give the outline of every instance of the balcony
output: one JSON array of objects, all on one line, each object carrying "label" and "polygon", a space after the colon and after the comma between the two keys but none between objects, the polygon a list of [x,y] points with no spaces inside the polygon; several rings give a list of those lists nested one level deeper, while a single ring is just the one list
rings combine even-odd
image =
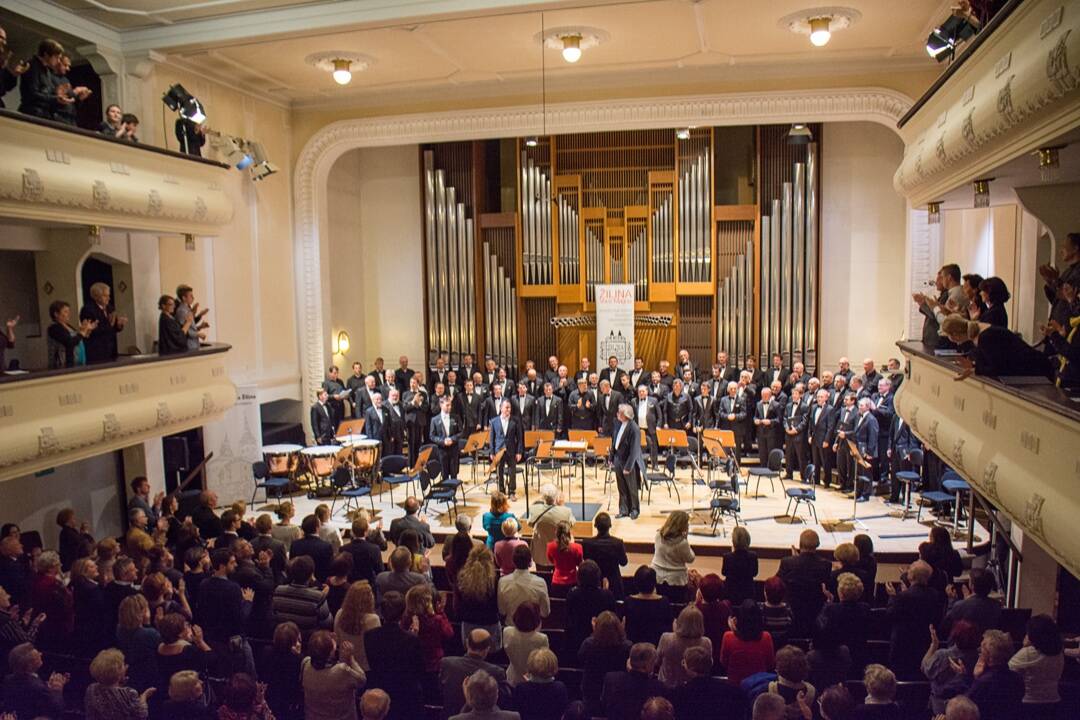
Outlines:
[{"label": "balcony", "polygon": [[231,346],[216,343],[185,354],[164,356],[152,355],[128,356],[111,363],[79,368],[0,376],[0,481],[6,480],[142,442],[149,439],[194,428],[221,418],[235,402],[236,389],[226,374],[226,354]]},{"label": "balcony", "polygon": [[1080,509],[1080,405],[1052,385],[1019,386],[973,377],[957,383],[957,366],[948,359],[936,356],[921,343],[902,342],[898,344],[907,360],[907,376],[896,396],[896,407],[918,437],[969,482],[978,493],[1004,513],[1074,575],[1080,576],[1080,533],[1075,531]]},{"label": "balcony", "polygon": [[150,146],[125,142],[58,123],[0,110],[0,216],[32,221],[61,222],[167,233],[214,235],[233,217],[233,203],[226,189],[227,165]]}]

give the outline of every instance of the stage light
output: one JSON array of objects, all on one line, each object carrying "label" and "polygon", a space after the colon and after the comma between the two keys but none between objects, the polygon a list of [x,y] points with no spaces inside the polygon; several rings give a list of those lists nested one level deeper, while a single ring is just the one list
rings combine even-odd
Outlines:
[{"label": "stage light", "polygon": [[180,116],[198,125],[203,124],[207,118],[204,108],[199,100],[190,94],[181,84],[177,83],[170,87],[163,95],[162,100],[171,110],[178,112]]},{"label": "stage light", "polygon": [[959,43],[968,40],[978,32],[980,25],[979,19],[959,6],[941,25],[933,30],[928,37],[926,44],[926,50],[929,56],[941,62],[952,58]]},{"label": "stage light", "polygon": [[345,59],[335,59],[332,61],[333,65],[332,78],[340,85],[346,85],[350,83],[352,76],[350,61]]},{"label": "stage light", "polygon": [[810,19],[809,23],[810,31],[810,38],[811,42],[814,46],[821,47],[827,44],[831,37],[830,27],[831,17],[819,17]]},{"label": "stage light", "polygon": [[791,145],[800,145],[809,144],[813,139],[812,134],[808,127],[805,123],[794,123],[791,127],[787,136],[787,142]]},{"label": "stage light", "polygon": [[530,136],[525,139],[525,145],[530,148],[537,147],[539,143],[537,136]]},{"label": "stage light", "polygon": [[580,59],[582,54],[581,45],[582,36],[578,34],[570,34],[561,37],[563,44],[562,55],[565,61],[569,63],[575,63]]},{"label": "stage light", "polygon": [[691,130],[688,126],[687,128],[681,128],[676,130],[676,138],[679,140],[689,140],[691,134]]}]

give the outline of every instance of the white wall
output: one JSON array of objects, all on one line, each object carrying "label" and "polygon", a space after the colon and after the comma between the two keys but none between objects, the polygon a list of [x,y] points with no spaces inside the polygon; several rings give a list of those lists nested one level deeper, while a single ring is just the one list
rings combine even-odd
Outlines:
[{"label": "white wall", "polygon": [[829,123],[823,127],[821,174],[822,215],[820,347],[821,367],[832,368],[840,355],[850,356],[855,364],[868,355],[880,363],[898,353],[894,343],[905,334],[908,305],[905,301],[906,235],[906,201],[893,190],[892,177],[902,158],[903,146],[899,137],[887,128],[872,122]]},{"label": "white wall", "polygon": [[328,185],[329,228],[327,241],[330,291],[330,318],[332,338],[344,329],[350,336],[350,349],[346,356],[333,357],[345,375],[352,360],[360,360],[369,371],[376,356],[387,357],[387,367],[396,367],[396,357],[404,353],[413,359],[412,367],[422,366],[424,345],[421,206],[418,149],[416,145],[358,149],[345,154],[331,169]]}]

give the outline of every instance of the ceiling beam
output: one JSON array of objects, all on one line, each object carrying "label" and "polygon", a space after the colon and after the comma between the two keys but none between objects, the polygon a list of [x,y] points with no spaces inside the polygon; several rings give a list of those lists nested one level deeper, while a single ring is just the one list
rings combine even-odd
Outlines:
[{"label": "ceiling beam", "polygon": [[121,34],[115,30],[54,4],[40,0],[5,0],[4,5],[5,9],[63,33],[104,48],[119,52],[122,45]]}]

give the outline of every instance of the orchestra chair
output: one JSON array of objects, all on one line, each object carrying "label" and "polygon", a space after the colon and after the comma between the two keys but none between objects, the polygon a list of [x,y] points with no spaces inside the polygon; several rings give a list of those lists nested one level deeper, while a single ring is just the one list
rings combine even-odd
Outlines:
[{"label": "orchestra chair", "polygon": [[913,449],[908,454],[906,459],[913,468],[909,470],[899,470],[894,475],[894,480],[904,486],[904,506],[901,512],[901,520],[906,520],[911,510],[911,497],[913,491],[918,492],[922,490],[922,478],[921,471],[924,460],[924,452],[920,449]]},{"label": "orchestra chair", "polygon": [[681,503],[678,487],[675,481],[675,474],[677,458],[674,453],[668,452],[665,458],[663,471],[658,473],[656,472],[645,474],[645,484],[648,489],[648,501],[651,505],[651,489],[653,485],[666,483],[670,499],[672,489],[674,489],[677,502]]},{"label": "orchestra chair", "polygon": [[491,456],[488,468],[486,469],[484,481],[484,491],[488,494],[488,485],[494,482],[497,486],[498,480],[498,468],[505,451],[505,447]]},{"label": "orchestra chair", "polygon": [[331,484],[333,495],[330,511],[332,517],[338,498],[344,498],[343,512],[347,515],[352,510],[358,510],[358,499],[367,496],[371,504],[373,514],[375,509],[371,485],[357,485],[354,479],[354,475],[348,467],[342,465],[337,468],[331,478]]},{"label": "orchestra chair", "polygon": [[265,502],[269,502],[269,493],[273,491],[277,501],[280,505],[282,496],[290,483],[290,478],[285,476],[270,476],[267,464],[263,461],[252,462],[252,472],[254,483],[253,495],[250,504],[255,504],[258,489],[264,489]]},{"label": "orchestra chair", "polygon": [[524,446],[523,461],[526,467],[525,472],[525,482],[528,483],[528,468],[533,464],[529,462],[534,456],[541,442],[545,441],[554,442],[554,432],[549,430],[530,430],[524,432]]},{"label": "orchestra chair", "polygon": [[[717,527],[722,521],[723,515],[729,515],[735,520],[735,524],[739,527],[741,506],[739,491],[740,475],[737,468],[732,472],[728,472],[726,481],[721,480],[711,481],[709,484],[713,491],[713,496],[710,502],[710,508],[712,519],[712,533],[716,535]],[[732,469],[730,463],[727,468]]]},{"label": "orchestra chair", "polygon": [[471,433],[468,437],[461,451],[459,461],[459,465],[468,465],[471,469],[471,482],[475,485],[480,453],[487,443],[489,433],[481,430]]},{"label": "orchestra chair", "polygon": [[[402,467],[396,473],[386,473],[385,460],[389,458],[384,458],[382,477],[384,482],[390,486],[391,504],[393,504],[393,488],[398,485],[408,485],[411,491],[412,484],[416,482],[421,472],[430,459],[435,446],[431,444],[420,447],[415,464],[412,468],[408,468],[406,459]],[[388,456],[392,457],[404,457],[402,456]]]},{"label": "orchestra chair", "polygon": [[606,492],[608,484],[613,481],[609,460],[611,449],[613,442],[613,438],[609,436],[598,436],[590,441],[589,447],[594,459],[594,480],[599,476],[599,470],[602,466],[605,471],[604,480],[604,487]]},{"label": "orchestra chair", "polygon": [[[779,480],[783,491],[785,487],[781,472],[784,459],[784,450],[779,448],[775,448],[769,452],[767,463],[767,467],[763,468],[759,467],[752,467],[748,469],[748,476],[757,478],[757,483],[755,489],[754,497],[760,497],[759,491],[760,487],[760,483],[763,478],[770,480],[770,486],[771,490],[775,489],[773,482],[774,479]],[[749,486],[749,477],[747,483],[747,493]]]},{"label": "orchestra chair", "polygon": [[[784,515],[790,515],[792,522],[796,518],[800,503],[806,503],[813,517],[815,523],[818,523],[815,504],[816,498],[816,489],[814,485],[810,484],[804,485],[786,489],[786,494],[788,498],[788,505]],[[813,477],[815,469],[813,464],[807,465],[805,477]],[[792,501],[794,501],[794,510],[792,513]]]},{"label": "orchestra chair", "polygon": [[433,482],[442,474],[442,466],[440,460],[432,459],[425,465],[418,478],[422,493],[421,510],[425,509],[431,501],[445,503],[448,512],[453,516],[458,512],[456,495],[457,489],[460,485],[460,481],[448,479],[441,482]]},{"label": "orchestra chair", "polygon": [[[556,472],[558,485],[562,486],[562,478],[560,472],[563,464],[556,459],[552,448],[554,441],[553,437],[549,439],[541,439],[534,453],[525,460],[527,466],[531,466],[536,473],[538,489],[542,484],[542,472]],[[529,473],[526,472],[526,479]]]},{"label": "orchestra chair", "polygon": [[[943,473],[941,480],[942,490],[927,491],[920,493],[920,498],[929,502],[946,506],[956,504],[952,526],[955,533],[959,512],[959,502],[960,496],[964,490],[969,488],[966,482],[953,470],[948,470]],[[917,523],[921,521],[922,504],[920,502],[916,518]]]}]

